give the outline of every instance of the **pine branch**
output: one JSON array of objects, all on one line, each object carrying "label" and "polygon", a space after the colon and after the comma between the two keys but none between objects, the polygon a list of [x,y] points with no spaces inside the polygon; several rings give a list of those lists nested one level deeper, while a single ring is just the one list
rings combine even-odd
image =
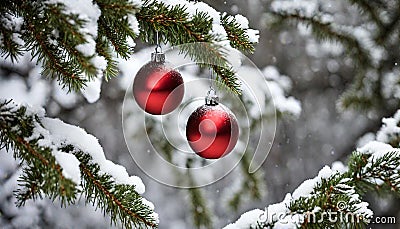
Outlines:
[{"label": "pine branch", "polygon": [[[213,224],[210,211],[206,204],[206,201],[200,188],[190,188],[188,190],[190,197],[191,208],[194,224],[196,228],[204,228],[211,229],[213,228]],[[188,177],[189,175],[189,182],[192,187],[196,186],[194,182],[194,180],[192,176],[189,171]]]},{"label": "pine branch", "polygon": [[399,30],[400,16],[400,3],[397,3],[397,8],[392,19],[390,23],[382,27],[381,28],[380,26],[381,30],[379,34],[376,39],[376,41],[380,44],[385,45],[385,42],[396,29]]},{"label": "pine branch", "polygon": [[75,66],[81,69],[86,75],[89,81],[96,77],[97,69],[90,60],[93,56],[86,56],[80,52],[76,48],[77,46],[88,42],[82,33],[77,30],[85,25],[85,21],[79,18],[79,15],[75,14],[64,14],[65,8],[63,5],[59,4],[54,5],[52,4],[47,4],[48,10],[51,14],[49,14],[49,19],[48,23],[53,25],[57,28],[64,28],[59,30],[57,35],[53,39],[57,41],[65,50],[68,54],[69,61]]},{"label": "pine branch", "polygon": [[319,41],[331,40],[339,42],[345,46],[348,53],[352,55],[357,62],[358,68],[367,67],[372,65],[369,54],[366,50],[364,50],[358,40],[351,35],[343,31],[339,31],[332,27],[331,23],[327,22],[323,22],[319,20],[317,15],[312,17],[308,17],[303,15],[294,13],[278,12],[273,12],[271,13],[281,21],[289,20],[289,21],[293,20],[297,22],[301,22],[311,26],[314,35]]},{"label": "pine branch", "polygon": [[[118,182],[112,175],[100,170],[100,166],[89,153],[84,151],[77,146],[69,143],[67,139],[63,140],[53,140],[43,124],[44,116],[26,107],[13,104],[9,101],[1,101],[0,106],[0,147],[12,148],[15,152],[14,157],[22,160],[23,172],[19,180],[21,188],[15,192],[18,199],[18,206],[22,205],[29,199],[43,198],[42,194],[52,200],[60,199],[62,206],[73,204],[76,200],[78,193],[85,195],[87,202],[96,205],[111,217],[111,221],[115,224],[119,222],[126,228],[157,228],[157,221],[153,209],[138,193],[134,184]],[[71,171],[63,168],[54,155],[59,152],[71,155],[79,162],[78,174],[80,172],[82,178],[79,184],[65,176],[71,176]],[[71,128],[66,125],[59,128]],[[111,161],[105,164],[112,165]],[[52,119],[46,119],[47,123]]]},{"label": "pine branch", "polygon": [[400,194],[400,175],[397,169],[400,164],[400,153],[395,151],[386,154],[382,157],[375,158],[371,155],[356,152],[355,151],[351,157],[349,165],[349,170],[352,171],[353,179],[355,180],[354,185],[356,186],[359,193],[364,193],[368,190],[374,190],[378,192],[394,193],[399,196]]},{"label": "pine branch", "polygon": [[118,75],[117,63],[113,55],[111,50],[114,50],[118,56],[127,59],[133,52],[133,47],[128,44],[128,39],[135,39],[138,35],[133,30],[133,25],[131,25],[129,19],[134,17],[135,13],[139,11],[140,6],[133,5],[131,1],[125,0],[122,1],[118,0],[95,0],[96,4],[100,7],[101,13],[98,23],[98,36],[96,42],[96,51],[105,58],[108,64],[105,73],[105,79],[107,80]]},{"label": "pine branch", "polygon": [[242,181],[241,188],[233,194],[233,197],[228,201],[228,205],[235,211],[237,211],[242,203],[245,196],[249,196],[253,200],[261,200],[262,196],[262,190],[264,185],[262,179],[262,172],[258,171],[254,173],[249,173],[248,170],[250,166],[250,162],[249,153],[245,152],[240,162],[240,168],[241,172],[245,179]]},{"label": "pine branch", "polygon": [[[382,62],[375,57],[378,49],[383,48],[376,44],[372,36],[370,42],[366,42],[365,35],[360,39],[357,35],[352,33],[352,27],[335,24],[322,19],[324,15],[321,13],[314,13],[311,15],[306,15],[300,10],[290,10],[287,12],[284,10],[279,10],[271,13],[278,19],[276,24],[280,24],[284,22],[294,21],[298,23],[303,23],[311,27],[313,35],[317,40],[322,41],[328,40],[337,42],[343,45],[346,52],[355,62],[355,76],[352,84],[340,97],[338,104],[339,109],[346,109],[353,108],[361,110],[365,110],[370,109],[375,106],[380,106],[382,103],[382,98],[380,82],[381,72],[378,72],[378,80],[368,77],[368,74],[382,70]],[[372,6],[363,1],[357,1],[353,4],[361,4],[365,11]]]},{"label": "pine branch", "polygon": [[379,14],[378,9],[371,4],[371,1],[365,0],[349,0],[349,2],[358,7],[362,10],[362,12],[368,15],[378,27],[379,28],[384,28],[385,26],[385,25],[380,18]]},{"label": "pine branch", "polygon": [[[101,11],[101,15],[98,21],[98,32],[96,47],[97,54],[93,49],[93,54],[87,54],[91,48],[89,42],[93,35],[86,32],[85,27],[90,22],[78,15],[70,12],[63,3],[48,3],[44,1],[28,1],[24,0],[12,1],[6,0],[6,4],[0,7],[1,12],[8,12],[12,15],[19,15],[23,19],[21,39],[25,42],[26,49],[22,51],[29,51],[43,66],[43,70],[42,75],[52,78],[56,78],[62,86],[69,90],[79,91],[85,87],[87,82],[92,80],[102,71],[101,66],[93,62],[94,58],[98,54],[103,55],[108,64],[104,74],[107,79],[118,74],[115,58],[110,48],[113,47],[115,52],[126,59],[132,52],[132,48],[128,44],[129,38],[133,39],[137,36],[134,32],[130,20],[139,7],[134,5],[129,1],[120,1],[102,0],[96,1]],[[2,56],[9,56],[13,59],[22,54],[15,42],[12,42],[10,33],[1,26],[0,31],[6,42],[1,46]],[[78,49],[82,46],[82,52]]]},{"label": "pine branch", "polygon": [[19,36],[19,33],[15,33],[12,29],[4,27],[4,20],[10,20],[6,18],[5,19],[6,15],[1,15],[0,18],[0,40],[2,41],[0,44],[0,54],[1,56],[6,58],[10,58],[12,62],[13,62],[17,61],[19,56],[23,55],[23,45],[19,44],[14,40],[14,36]]},{"label": "pine branch", "polygon": [[[212,28],[212,18],[203,12],[198,12],[189,18],[189,14],[185,11],[186,7],[179,5],[172,7],[157,1],[146,1],[140,12],[136,14],[140,25],[140,35],[143,40],[151,43],[155,43],[155,35],[157,30],[162,35],[162,39],[174,45],[179,45],[189,43],[198,42],[199,48],[194,48],[186,45],[180,46],[181,50],[192,59],[199,63],[214,64],[213,70],[224,85],[234,93],[240,93],[240,84],[237,83],[238,80],[234,72],[227,63],[224,47],[217,43],[221,41],[219,37],[210,33]],[[225,28],[232,46],[241,50],[245,50],[252,52],[254,49],[244,30],[240,28],[237,22],[233,19],[227,16],[221,16],[221,23]]]},{"label": "pine branch", "polygon": [[[398,169],[400,165],[400,149],[392,147],[383,143],[376,142],[372,142],[352,154],[349,160],[347,171],[342,173],[337,171],[333,171],[327,166],[322,169],[317,177],[304,182],[294,191],[292,195],[288,194],[283,202],[269,206],[264,211],[260,211],[260,216],[253,221],[249,222],[248,220],[240,218],[236,224],[242,225],[256,225],[256,228],[273,228],[283,222],[288,225],[299,228],[362,228],[370,222],[373,213],[367,208],[368,204],[361,201],[360,196],[370,190],[375,190],[380,193],[384,192],[390,194],[400,196],[400,173]],[[235,228],[235,224],[230,224],[225,229]]]},{"label": "pine branch", "polygon": [[[51,43],[49,38],[51,38],[53,28],[49,27],[48,21],[52,21],[52,11],[47,6],[39,4],[35,2],[25,1],[21,1],[17,3],[19,12],[23,15],[24,21],[24,26],[26,30],[22,35],[22,39],[25,41],[28,51],[31,51],[33,57],[37,57],[39,62],[42,62],[44,68],[42,72],[43,75],[52,78],[56,78],[61,82],[63,86],[68,88],[69,91],[72,90],[78,91],[86,85],[87,79],[81,78],[82,71],[79,66],[75,65],[70,61],[66,60],[66,56],[62,49],[60,49],[55,45]],[[38,15],[43,15],[43,17],[38,17]]]},{"label": "pine branch", "polygon": [[[22,107],[18,108],[12,106],[10,101],[1,101],[0,106],[0,148],[6,147],[7,151],[10,147],[14,149],[14,157],[19,158],[28,165],[24,170],[24,174],[21,178],[22,186],[27,188],[17,191],[18,203],[19,207],[24,204],[28,197],[34,199],[42,192],[53,200],[58,199],[64,205],[73,203],[77,193],[75,185],[70,179],[65,178],[62,172],[62,168],[56,162],[55,158],[52,154],[50,148],[46,148],[40,147],[36,142],[41,139],[25,140],[31,136],[34,127],[35,117],[26,115],[26,108]],[[29,191],[34,187],[40,188],[34,192]]]},{"label": "pine branch", "polygon": [[[139,34],[142,40],[154,43],[155,31],[160,31],[164,40],[174,45],[179,45],[196,42],[203,42],[201,53],[197,53],[189,48],[181,47],[183,52],[201,65],[205,63],[219,65],[214,70],[223,84],[234,93],[240,93],[240,86],[233,70],[227,60],[224,45],[220,43],[229,41],[232,47],[250,53],[254,51],[254,42],[248,36],[250,29],[242,27],[235,18],[226,14],[221,14],[221,26],[227,34],[226,38],[213,31],[213,19],[205,12],[199,11],[190,16],[185,6],[186,2],[172,7],[160,1],[145,0],[143,6],[134,4],[128,0],[95,0],[94,2],[99,8],[101,13],[98,19],[82,19],[79,15],[72,13],[61,3],[48,3],[44,1],[34,1],[20,0],[14,1],[6,0],[5,4],[0,7],[0,12],[5,14],[18,15],[23,18],[21,39],[25,44],[26,48],[43,66],[42,75],[56,79],[69,90],[79,91],[86,86],[87,82],[93,80],[98,74],[102,73],[106,80],[118,75],[116,57],[129,58],[133,51],[132,42]],[[15,32],[0,25],[0,34],[5,42],[0,46],[1,54],[14,60],[25,51],[14,39]],[[89,23],[95,22],[97,26],[97,34],[87,33],[84,28]],[[107,63],[105,71],[103,66],[93,63],[98,55],[103,56]],[[92,48],[92,42],[95,43],[96,48],[94,53],[89,55],[87,50]],[[79,52],[79,46],[85,46],[85,51]],[[136,24],[140,25],[140,31],[133,31],[139,28]]]},{"label": "pine branch", "polygon": [[116,224],[119,220],[125,228],[149,227],[154,228],[158,226],[155,220],[151,218],[152,210],[142,203],[142,200],[139,194],[135,191],[133,186],[129,185],[117,185],[112,181],[112,177],[108,175],[99,175],[100,170],[99,166],[91,163],[90,164],[91,158],[81,152],[74,153],[81,162],[80,167],[82,173],[85,180],[83,186],[85,190],[85,195],[87,202],[90,202],[94,205],[96,205],[104,211],[102,212],[109,214],[111,217],[112,222]]},{"label": "pine branch", "polygon": [[243,52],[252,53],[254,52],[254,43],[250,42],[249,37],[246,32],[245,29],[242,29],[239,24],[234,17],[231,16],[227,14],[223,14],[222,16],[221,14],[221,23],[223,26],[227,34],[229,41],[230,39],[230,44],[232,47],[237,49]]},{"label": "pine branch", "polygon": [[[283,225],[290,228],[363,228],[372,220],[373,212],[367,208],[368,203],[362,201],[361,196],[371,191],[381,194],[400,196],[400,148],[392,148],[400,146],[396,142],[400,141],[400,131],[399,126],[400,110],[391,118],[386,118],[382,120],[384,124],[375,136],[378,141],[372,141],[353,152],[349,159],[347,167],[337,164],[330,169],[327,165],[320,171],[317,177],[305,181],[291,194],[287,194],[283,202],[267,206],[264,211],[257,209],[243,214],[236,223],[228,225],[224,229],[238,229],[237,224],[241,227],[258,228],[279,228]],[[393,147],[389,145],[390,141],[394,143]]]}]

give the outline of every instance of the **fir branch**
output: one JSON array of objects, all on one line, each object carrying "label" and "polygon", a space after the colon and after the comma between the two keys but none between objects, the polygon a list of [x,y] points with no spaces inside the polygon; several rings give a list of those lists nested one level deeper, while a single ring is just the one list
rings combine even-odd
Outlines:
[{"label": "fir branch", "polygon": [[[200,188],[190,188],[188,190],[190,198],[192,217],[193,215],[193,222],[196,228],[204,228],[211,229],[213,228],[213,224],[210,211],[206,204],[206,201]],[[190,172],[188,172],[188,175],[189,183],[191,187],[195,187],[196,185],[192,176]]]},{"label": "fir branch", "polygon": [[[135,188],[128,185],[113,185],[110,176],[104,175],[103,176],[99,175],[99,168],[89,164],[89,160],[81,153],[75,153],[81,161],[80,167],[85,180],[84,187],[86,190],[86,198],[88,202],[92,202],[93,205],[97,204],[97,206],[103,209],[103,212],[109,214],[113,223],[117,223],[117,219],[119,219],[125,228],[148,227],[154,228],[157,227],[157,223],[149,216],[152,212],[148,207],[144,206],[139,195],[135,191],[131,191]],[[97,201],[100,197],[101,201]],[[103,203],[108,203],[107,205]]]},{"label": "fir branch", "polygon": [[228,201],[228,205],[235,211],[238,210],[245,196],[249,196],[253,200],[261,200],[262,196],[262,190],[264,185],[262,179],[262,172],[258,171],[254,173],[249,173],[248,170],[250,166],[250,157],[249,159],[250,154],[247,152],[245,152],[240,162],[240,170],[244,178],[241,185],[241,188],[233,194],[233,197]]},{"label": "fir branch", "polygon": [[[63,87],[67,87],[69,91],[73,90],[78,91],[85,85],[87,80],[81,77],[82,70],[77,66],[68,61],[65,61],[65,55],[62,50],[49,42],[49,38],[51,34],[52,29],[48,27],[49,14],[47,13],[48,8],[42,5],[36,3],[25,1],[21,1],[18,7],[24,17],[25,23],[25,31],[22,35],[22,39],[26,42],[27,50],[31,52],[33,57],[37,57],[39,62],[42,62],[44,67],[42,74],[51,78],[57,78],[63,85]],[[44,17],[38,17],[41,13]]]},{"label": "fir branch", "polygon": [[104,72],[105,79],[106,81],[118,75],[119,71],[118,66],[118,62],[114,59],[111,48],[110,47],[109,41],[107,41],[107,39],[98,37],[96,40],[96,51],[99,55],[104,57],[107,62],[107,64],[106,68]]},{"label": "fir branch", "polygon": [[47,4],[47,11],[49,16],[48,23],[59,29],[57,31],[58,33],[53,39],[57,41],[65,50],[68,54],[66,56],[73,65],[79,67],[87,76],[89,81],[96,77],[97,69],[90,60],[93,56],[86,56],[82,53],[76,49],[77,46],[88,42],[85,38],[83,34],[79,31],[79,28],[83,27],[86,22],[78,17],[80,16],[76,14],[67,14],[63,13],[65,10],[65,6],[58,4]]},{"label": "fir branch", "polygon": [[396,29],[399,30],[400,18],[400,3],[397,3],[397,8],[392,18],[390,23],[382,27],[380,27],[381,30],[379,34],[375,40],[380,44],[385,45],[385,42]]},{"label": "fir branch", "polygon": [[[223,84],[234,93],[240,94],[240,86],[237,82],[237,78],[234,72],[227,63],[225,55],[225,51],[221,45],[218,46],[219,38],[210,33],[212,26],[212,19],[206,13],[198,12],[189,19],[188,14],[183,6],[178,5],[173,7],[169,7],[163,3],[155,1],[147,1],[141,11],[136,14],[140,25],[140,35],[143,40],[155,43],[155,35],[157,30],[162,35],[162,39],[174,45],[179,45],[189,43],[198,42],[200,48],[194,49],[186,45],[179,46],[182,51],[192,59],[201,64],[204,63],[208,64],[211,63],[215,64],[213,69]],[[245,38],[243,34],[235,34],[243,31],[238,28],[235,30],[230,26],[234,26],[233,24],[225,25],[231,29],[230,36],[236,36],[241,38],[242,45],[239,45],[236,41],[237,47],[245,47]]]},{"label": "fir branch", "polygon": [[393,193],[399,196],[400,194],[400,175],[397,169],[400,164],[400,156],[399,152],[390,152],[381,157],[375,159],[372,155],[364,154],[358,152],[354,152],[351,157],[349,164],[349,169],[352,173],[354,181],[355,179],[354,185],[356,186],[359,193],[364,193],[368,190],[375,190],[379,192],[383,191],[389,193]]},{"label": "fir branch", "polygon": [[[369,190],[375,190],[380,193],[388,193],[396,196],[400,196],[400,173],[398,169],[400,166],[400,149],[392,147],[383,143],[376,142],[372,142],[353,153],[349,160],[347,171],[341,173],[337,171],[333,171],[328,167],[323,168],[317,177],[306,181],[297,188],[292,195],[288,194],[283,202],[269,206],[266,209],[255,222],[243,221],[240,218],[237,223],[242,225],[257,225],[257,228],[272,228],[283,220],[288,220],[292,227],[303,228],[363,228],[369,223],[373,213],[367,208],[368,204],[363,201],[359,198]],[[332,222],[332,214],[335,220]]]},{"label": "fir branch", "polygon": [[309,17],[299,14],[294,13],[278,12],[273,12],[271,13],[281,21],[289,20],[289,21],[293,20],[297,22],[301,22],[311,26],[313,33],[318,40],[322,41],[327,40],[331,40],[339,42],[345,46],[348,51],[354,58],[357,62],[356,62],[360,68],[364,67],[372,66],[369,53],[365,50],[362,47],[358,40],[351,35],[345,32],[336,30],[332,27],[331,23],[318,20],[318,16]]},{"label": "fir branch", "polygon": [[254,51],[254,43],[253,43],[249,41],[249,37],[246,32],[246,30],[241,28],[239,24],[234,17],[231,16],[227,14],[223,14],[225,15],[221,15],[221,23],[223,26],[227,34],[229,41],[230,39],[230,44],[232,47],[244,52],[253,53]]},{"label": "fir branch", "polygon": [[[0,54],[1,56],[6,58],[10,58],[12,62],[13,62],[17,61],[19,56],[23,55],[23,47],[14,40],[14,36],[19,36],[19,34],[14,32],[8,28],[5,27],[3,23],[0,23],[0,40],[2,41],[0,44]],[[0,16],[0,22],[4,20],[6,20]]]},{"label": "fir branch", "polygon": [[[338,228],[342,227],[351,228],[358,228],[365,225],[369,220],[371,216],[369,217],[362,214],[358,215],[356,214],[352,215],[353,219],[350,220],[342,219],[337,222],[330,222],[330,215],[324,213],[336,214],[339,220],[340,214],[354,213],[361,209],[357,206],[362,202],[358,199],[354,198],[353,194],[355,193],[353,188],[349,185],[351,181],[347,179],[345,175],[335,173],[335,174],[326,179],[322,179],[316,186],[309,197],[301,197],[291,203],[289,209],[291,210],[291,214],[297,214],[295,213],[305,214],[306,217],[301,227],[312,228],[324,228],[333,226]],[[339,204],[346,203],[346,205],[343,209]],[[308,214],[312,212],[316,212],[316,214]]]},{"label": "fir branch", "polygon": [[365,0],[349,0],[349,2],[358,7],[363,13],[367,14],[378,27],[379,28],[384,28],[385,26],[385,25],[382,21],[379,15],[378,8],[373,6],[371,3],[371,1]]},{"label": "fir branch", "polygon": [[107,60],[107,67],[105,71],[105,79],[107,80],[118,75],[117,63],[111,52],[112,48],[116,52],[117,56],[120,56],[126,60],[133,52],[133,48],[128,43],[128,39],[135,39],[138,35],[132,30],[134,25],[130,25],[129,17],[134,17],[134,14],[138,11],[140,7],[127,0],[119,1],[121,0],[95,0],[101,11],[100,17],[98,20],[98,36],[96,42],[96,51]]},{"label": "fir branch", "polygon": [[[61,202],[64,205],[73,203],[77,192],[75,185],[70,179],[65,178],[62,172],[62,168],[57,163],[49,148],[40,147],[37,143],[38,139],[24,140],[31,136],[34,126],[33,122],[35,118],[26,114],[26,108],[22,107],[16,110],[9,108],[10,101],[2,101],[0,104],[0,148],[4,147],[7,149],[14,148],[14,158],[19,158],[28,165],[24,170],[24,174],[21,178],[22,186],[29,187],[28,189],[17,191],[18,206],[24,205],[27,197],[35,198],[37,194],[41,191],[52,199],[58,198]],[[34,192],[29,191],[34,185],[39,189]],[[58,182],[53,183],[54,179]]]},{"label": "fir branch", "polygon": [[[69,144],[67,140],[59,145],[55,143],[43,132],[45,127],[41,122],[44,117],[31,110],[28,111],[26,107],[14,105],[9,101],[0,101],[0,147],[6,147],[7,150],[11,148],[14,150],[14,157],[22,160],[23,172],[19,180],[21,188],[16,191],[16,195],[18,199],[18,206],[22,205],[29,199],[42,198],[42,193],[53,201],[57,199],[61,201],[62,206],[73,204],[78,193],[82,193],[86,197],[86,201],[98,206],[106,213],[110,215],[112,223],[120,222],[126,228],[155,228],[158,226],[153,210],[137,192],[134,185],[120,184],[115,181],[114,177],[100,170],[100,166],[95,162],[89,154],[82,151],[76,146]],[[63,169],[56,160],[53,154],[53,150],[60,152],[71,154],[79,161],[79,168],[82,179],[80,184],[76,184],[64,175]],[[45,147],[40,141],[47,142]],[[82,189],[78,189],[76,185],[80,185]],[[54,144],[49,147],[47,144]]]}]

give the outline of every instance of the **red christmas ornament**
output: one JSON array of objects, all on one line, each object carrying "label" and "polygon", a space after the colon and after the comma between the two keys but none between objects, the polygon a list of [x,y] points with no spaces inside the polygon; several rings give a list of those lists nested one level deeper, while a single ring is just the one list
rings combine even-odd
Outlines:
[{"label": "red christmas ornament", "polygon": [[134,80],[133,87],[133,94],[136,101],[140,107],[148,113],[155,115],[161,115],[169,113],[179,106],[183,98],[184,94],[183,80],[181,74],[172,68],[169,64],[165,62],[165,55],[162,53],[152,53],[152,60],[143,66],[138,72]]},{"label": "red christmas ornament", "polygon": [[236,117],[228,108],[218,103],[214,96],[214,98],[206,97],[206,104],[199,107],[192,113],[188,120],[186,130],[186,136],[190,146],[199,156],[208,159],[218,159],[230,153],[236,144],[239,136],[239,129]]}]

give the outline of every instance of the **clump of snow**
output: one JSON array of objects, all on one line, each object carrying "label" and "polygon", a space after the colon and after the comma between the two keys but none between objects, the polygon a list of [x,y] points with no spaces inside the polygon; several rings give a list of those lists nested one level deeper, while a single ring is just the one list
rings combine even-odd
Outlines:
[{"label": "clump of snow", "polygon": [[[83,95],[87,100],[90,103],[96,102],[100,98],[101,83],[103,75],[103,72],[108,64],[104,58],[96,54],[96,43],[95,41],[97,37],[98,27],[97,23],[100,16],[101,12],[100,8],[90,0],[84,0],[79,2],[79,4],[76,4],[76,1],[70,0],[50,0],[49,3],[61,3],[66,6],[65,13],[69,14],[70,13],[78,14],[80,19],[84,20],[86,22],[84,26],[80,28],[80,32],[84,35],[86,42],[82,44],[77,45],[75,48],[85,56],[89,57],[92,56],[91,63],[96,67],[97,71],[97,77],[87,83],[87,86],[82,92]],[[137,20],[133,19],[134,15],[129,18],[130,25],[137,31]],[[132,1],[131,3],[141,7],[141,3],[137,1]]]},{"label": "clump of snow", "polygon": [[154,210],[154,204],[144,198],[142,198],[142,203],[147,206],[150,208],[148,209]]},{"label": "clump of snow", "polygon": [[81,92],[82,94],[89,103],[93,103],[97,101],[100,97],[102,81],[102,77],[100,78],[97,77],[92,80],[88,82],[87,81],[87,85]]},{"label": "clump of snow", "polygon": [[[230,47],[229,41],[225,29],[222,27],[220,17],[221,19],[221,14],[213,8],[207,4],[203,2],[193,2],[178,0],[164,0],[163,3],[172,7],[177,5],[186,7],[186,11],[189,15],[189,19],[195,15],[200,12],[206,13],[212,20],[212,25],[211,34],[216,35],[221,41],[221,45],[228,47]],[[234,17],[242,29],[244,29],[249,38],[249,41],[254,43],[258,42],[259,36],[259,30],[249,29],[248,20],[243,16],[238,14]]]},{"label": "clump of snow", "polygon": [[400,98],[400,82],[399,77],[400,73],[399,69],[396,68],[396,69],[392,71],[385,74],[384,74],[382,82],[382,93],[385,97],[386,98],[390,98],[392,97],[398,99]]},{"label": "clump of snow", "polygon": [[128,20],[130,28],[131,28],[136,35],[139,35],[140,31],[139,28],[139,24],[136,17],[135,16],[130,14],[129,16],[128,14]]},{"label": "clump of snow", "polygon": [[367,144],[368,142],[376,140],[375,139],[375,134],[370,132],[365,134],[357,140],[356,146],[359,148]]},{"label": "clump of snow", "polygon": [[98,26],[97,21],[101,14],[99,7],[89,0],[85,0],[79,1],[79,5],[73,0],[50,0],[49,3],[52,4],[60,3],[66,5],[65,13],[69,14],[71,13],[78,14],[80,19],[84,20],[86,22],[84,26],[80,29],[80,33],[85,34],[86,43],[78,45],[76,49],[86,56],[92,56],[95,52],[95,39],[97,38]]},{"label": "clump of snow", "polygon": [[45,80],[41,79],[37,76],[40,68],[36,67],[37,68],[32,69],[29,76],[28,85],[23,78],[17,75],[11,75],[9,79],[5,79],[0,76],[0,98],[8,99],[12,99],[18,103],[26,103],[31,104],[35,106],[42,106],[46,104],[47,98],[48,93],[49,94],[50,90]]},{"label": "clump of snow", "polygon": [[336,173],[336,171],[342,174],[348,171],[348,167],[343,164],[343,162],[339,161],[335,161],[334,163],[333,161],[331,168],[332,166],[332,171],[335,171]]},{"label": "clump of snow", "polygon": [[91,63],[96,67],[97,71],[97,77],[88,82],[87,83],[86,87],[82,90],[82,94],[89,103],[93,103],[97,101],[100,97],[102,81],[103,76],[103,72],[106,68],[107,66],[107,62],[104,57],[95,55],[95,56],[90,59]]},{"label": "clump of snow", "polygon": [[236,14],[238,15],[234,15],[236,16],[234,17],[236,21],[240,26],[240,28],[244,29],[248,29],[249,27],[249,22],[247,18],[239,14]]},{"label": "clump of snow", "polygon": [[272,11],[279,12],[286,12],[290,14],[295,14],[299,13],[300,15],[308,17],[312,17],[315,13],[319,11],[318,8],[318,1],[316,0],[305,0],[301,1],[293,0],[282,0],[280,1],[273,1],[271,5],[271,7]]},{"label": "clump of snow", "polygon": [[77,103],[78,99],[78,95],[74,91],[68,92],[69,91],[65,88],[62,88],[62,87],[58,82],[54,81],[53,83],[52,98],[60,105],[65,108],[71,108]]},{"label": "clump of snow", "polygon": [[400,156],[400,150],[397,148],[393,148],[391,145],[384,143],[376,141],[372,141],[362,147],[357,149],[358,152],[371,155],[372,156],[367,159],[370,163],[365,166],[365,168],[368,168],[372,166],[372,163],[381,158],[389,154],[390,153],[395,153]]},{"label": "clump of snow", "polygon": [[393,150],[393,147],[388,144],[382,142],[376,141],[371,141],[364,146],[360,148],[357,149],[358,152],[365,154],[372,154],[379,153],[379,154],[388,152],[389,151]]},{"label": "clump of snow", "polygon": [[258,43],[259,41],[259,30],[249,29],[245,30],[247,31],[247,34],[249,38],[249,41],[253,43]]},{"label": "clump of snow", "polygon": [[6,29],[19,32],[20,30],[21,32],[21,27],[23,23],[23,17],[17,17],[8,13],[5,13],[0,20],[2,24]]},{"label": "clump of snow", "polygon": [[331,176],[334,172],[328,167],[330,166],[326,166],[321,169],[317,177],[305,181],[294,191],[292,197],[294,198],[292,199],[297,199],[301,197],[308,197],[314,189],[315,188],[317,184],[321,182],[321,179],[326,179]]},{"label": "clump of snow", "polygon": [[388,143],[394,138],[398,138],[400,135],[400,128],[399,124],[400,120],[400,110],[398,110],[392,118],[383,118],[382,120],[383,124],[381,128],[377,133],[376,139],[381,142]]},{"label": "clump of snow", "polygon": [[54,151],[53,154],[57,162],[62,168],[62,172],[64,176],[68,179],[71,179],[74,183],[79,185],[81,182],[80,172],[79,167],[80,162],[79,161],[74,155],[67,153],[59,151]]},{"label": "clump of snow", "polygon": [[65,5],[66,7],[66,13],[68,14],[72,13],[74,14],[78,14],[80,19],[82,19],[86,21],[84,28],[82,28],[82,32],[92,35],[95,39],[97,36],[97,21],[101,14],[101,12],[98,6],[94,4],[91,0],[80,0],[78,5],[77,2],[73,0],[49,0],[48,3],[51,4],[55,4],[60,3]]},{"label": "clump of snow", "polygon": [[228,225],[223,229],[242,229],[253,228],[257,226],[256,222],[257,222],[264,213],[264,211],[259,209],[256,209],[245,213],[233,224]]},{"label": "clump of snow", "polygon": [[78,45],[75,48],[85,56],[89,57],[95,54],[95,51],[96,43],[94,39],[91,39],[87,34],[86,39],[86,43]]}]

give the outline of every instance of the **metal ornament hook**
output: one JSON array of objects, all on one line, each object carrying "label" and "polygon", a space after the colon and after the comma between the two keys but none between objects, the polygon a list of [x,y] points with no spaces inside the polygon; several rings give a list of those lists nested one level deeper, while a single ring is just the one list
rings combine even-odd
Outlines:
[{"label": "metal ornament hook", "polygon": [[155,53],[154,51],[151,55],[151,60],[155,62],[165,63],[165,55],[162,51],[162,48],[160,44],[159,37],[159,33],[157,29],[156,34],[156,44]]},{"label": "metal ornament hook", "polygon": [[160,43],[159,32],[160,31],[156,30],[156,43],[155,52],[158,53],[162,53],[162,48]]},{"label": "metal ornament hook", "polygon": [[215,89],[210,85],[210,88],[208,92],[207,91],[207,96],[205,97],[205,101],[206,105],[213,106],[218,105],[219,103],[219,97],[218,97]]}]

